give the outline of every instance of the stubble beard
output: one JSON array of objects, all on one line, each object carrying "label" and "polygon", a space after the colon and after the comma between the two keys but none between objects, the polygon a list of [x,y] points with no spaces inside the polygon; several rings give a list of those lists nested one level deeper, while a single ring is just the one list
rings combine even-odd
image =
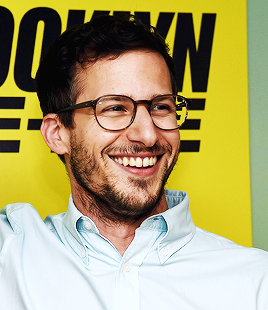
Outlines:
[{"label": "stubble beard", "polygon": [[[121,222],[127,223],[134,222],[151,214],[160,201],[164,191],[164,187],[171,172],[176,163],[179,152],[177,151],[170,166],[166,160],[163,166],[163,172],[159,181],[151,178],[150,180],[128,177],[127,181],[125,184],[128,194],[126,194],[126,191],[117,187],[118,176],[111,173],[108,175],[104,174],[99,165],[96,158],[89,153],[83,142],[77,142],[75,134],[72,134],[70,144],[71,148],[70,159],[70,165],[72,173],[77,183],[76,190],[78,197],[83,207],[83,213],[87,215],[93,214],[104,221]],[[157,145],[151,148],[146,148],[147,151],[163,150],[171,155],[172,151],[171,145],[165,146],[161,146]],[[155,182],[158,182],[159,186],[157,190],[153,194],[150,190],[150,186]],[[136,145],[130,147],[137,151],[140,147]],[[101,172],[102,178],[100,182],[96,181]]]}]

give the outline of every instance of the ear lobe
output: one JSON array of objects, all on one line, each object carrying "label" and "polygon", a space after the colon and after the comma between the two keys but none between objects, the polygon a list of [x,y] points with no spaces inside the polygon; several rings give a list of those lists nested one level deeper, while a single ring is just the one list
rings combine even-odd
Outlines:
[{"label": "ear lobe", "polygon": [[64,127],[64,126],[61,122],[57,114],[50,113],[45,116],[42,122],[40,130],[43,137],[46,143],[51,150],[57,154],[62,155],[68,153],[69,137],[70,136],[66,133],[68,132],[69,133],[68,129]]}]

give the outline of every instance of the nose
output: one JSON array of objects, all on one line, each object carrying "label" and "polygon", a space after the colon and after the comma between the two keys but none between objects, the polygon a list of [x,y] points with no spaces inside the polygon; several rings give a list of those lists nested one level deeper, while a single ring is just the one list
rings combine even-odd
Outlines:
[{"label": "nose", "polygon": [[155,144],[158,139],[158,128],[154,125],[151,117],[148,111],[148,105],[138,105],[136,115],[134,120],[132,124],[126,129],[127,131],[127,137],[129,141],[142,143],[143,145],[147,147],[151,147]]}]

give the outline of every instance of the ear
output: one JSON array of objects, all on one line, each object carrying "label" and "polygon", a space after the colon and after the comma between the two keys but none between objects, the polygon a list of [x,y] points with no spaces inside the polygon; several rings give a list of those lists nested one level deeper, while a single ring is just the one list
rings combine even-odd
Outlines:
[{"label": "ear", "polygon": [[69,131],[61,122],[57,114],[56,114],[51,113],[46,115],[43,119],[40,130],[43,137],[46,143],[51,150],[57,154],[61,155],[69,153]]}]

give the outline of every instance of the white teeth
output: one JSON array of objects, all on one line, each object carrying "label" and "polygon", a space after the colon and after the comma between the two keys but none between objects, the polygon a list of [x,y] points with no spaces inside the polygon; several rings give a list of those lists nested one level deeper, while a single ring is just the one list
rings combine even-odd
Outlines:
[{"label": "white teeth", "polygon": [[142,167],[143,166],[143,162],[141,158],[139,157],[137,157],[136,160],[136,167]]},{"label": "white teeth", "polygon": [[153,156],[155,157],[144,157],[146,158],[135,157],[137,158],[131,157],[130,158],[126,157],[121,158],[119,157],[114,157],[113,159],[118,163],[125,166],[138,167],[144,167],[153,166],[156,164],[157,160],[157,156]]},{"label": "white teeth", "polygon": [[147,156],[145,159],[144,157],[143,163],[143,167],[148,167],[149,165],[149,159]]},{"label": "white teeth", "polygon": [[123,163],[122,159],[120,158],[118,158],[118,163],[122,165]]},{"label": "white teeth", "polygon": [[126,166],[130,163],[129,162],[127,158],[125,157],[123,157],[123,165]]},{"label": "white teeth", "polygon": [[129,161],[129,165],[131,166],[135,166],[136,164],[136,162],[134,158],[132,156]]}]

